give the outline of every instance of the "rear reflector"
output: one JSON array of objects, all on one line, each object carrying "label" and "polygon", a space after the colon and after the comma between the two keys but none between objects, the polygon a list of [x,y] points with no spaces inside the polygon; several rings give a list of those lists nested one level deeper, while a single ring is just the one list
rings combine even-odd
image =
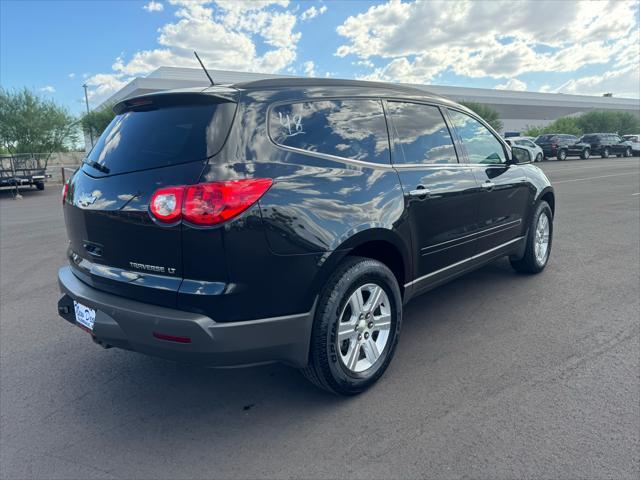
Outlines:
[{"label": "rear reflector", "polygon": [[166,223],[174,223],[180,220],[184,220],[197,225],[208,226],[219,224],[235,217],[257,202],[272,185],[272,179],[244,179],[222,182],[215,182],[184,186],[161,188],[152,195],[150,206],[151,214],[160,221]]},{"label": "rear reflector", "polygon": [[158,332],[153,332],[153,337],[157,339],[167,341],[179,343],[191,343],[191,338],[187,337],[170,335]]},{"label": "rear reflector", "polygon": [[62,204],[64,205],[65,201],[66,203],[66,198],[68,193],[69,185],[67,181],[63,186],[62,189]]}]

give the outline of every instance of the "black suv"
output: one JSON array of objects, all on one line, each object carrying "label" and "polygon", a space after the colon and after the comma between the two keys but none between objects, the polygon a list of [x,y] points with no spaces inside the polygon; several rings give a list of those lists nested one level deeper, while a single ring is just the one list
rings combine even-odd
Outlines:
[{"label": "black suv", "polygon": [[581,137],[580,141],[589,145],[593,154],[598,154],[603,158],[607,158],[611,155],[630,157],[632,156],[632,147],[622,139],[619,135],[610,133],[593,133],[589,134],[586,134]]},{"label": "black suv", "polygon": [[553,232],[554,192],[543,172],[531,164],[528,150],[508,146],[483,120],[465,107],[416,89],[366,82],[305,79],[276,79],[196,90],[172,91],[129,99],[115,106],[116,116],[64,190],[62,203],[69,240],[69,264],[58,271],[62,296],[57,307],[61,316],[89,332],[95,342],[177,360],[223,366],[281,361],[299,368],[315,384],[339,394],[357,394],[377,380],[391,361],[401,328],[403,305],[415,296],[500,257],[508,256],[515,270],[533,273],[543,271],[549,257]]},{"label": "black suv", "polygon": [[588,159],[592,151],[589,144],[583,142],[573,135],[563,134],[547,134],[538,136],[534,142],[541,147],[545,158],[557,157],[558,160],[564,160],[569,156],[579,156],[584,159]]}]

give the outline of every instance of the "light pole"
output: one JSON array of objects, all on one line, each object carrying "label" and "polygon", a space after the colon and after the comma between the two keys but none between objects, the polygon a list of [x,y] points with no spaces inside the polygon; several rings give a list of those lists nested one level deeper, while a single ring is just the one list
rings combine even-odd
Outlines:
[{"label": "light pole", "polygon": [[[87,87],[86,83],[82,85],[82,86],[84,90],[86,109],[88,115],[90,113],[89,104],[88,98]],[[92,130],[90,126],[89,127],[89,132],[91,144],[91,147],[95,146],[94,145]]]}]

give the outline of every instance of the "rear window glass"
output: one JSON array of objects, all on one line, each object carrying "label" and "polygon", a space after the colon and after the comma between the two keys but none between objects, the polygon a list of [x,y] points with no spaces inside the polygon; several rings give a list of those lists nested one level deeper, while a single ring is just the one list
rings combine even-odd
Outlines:
[{"label": "rear window glass", "polygon": [[314,101],[280,105],[272,108],[269,121],[269,132],[274,142],[283,146],[350,159],[385,164],[390,164],[387,128],[380,100],[356,99],[338,100]]},{"label": "rear window glass", "polygon": [[[157,106],[150,104],[120,113],[112,121],[100,137],[87,158],[87,163],[99,163],[98,170],[92,168],[91,175],[101,170],[100,174],[115,174],[168,166],[205,159],[218,151],[227,134],[235,104],[226,102],[222,103],[208,99],[205,103],[174,103]],[[222,110],[226,110],[226,115],[218,114]],[[231,107],[231,115],[227,115]]]},{"label": "rear window glass", "polygon": [[387,105],[395,129],[394,134],[396,149],[400,150],[394,157],[394,162],[398,163],[419,164],[439,164],[458,163],[457,157],[450,132],[438,107],[434,106],[411,103],[389,101]]}]

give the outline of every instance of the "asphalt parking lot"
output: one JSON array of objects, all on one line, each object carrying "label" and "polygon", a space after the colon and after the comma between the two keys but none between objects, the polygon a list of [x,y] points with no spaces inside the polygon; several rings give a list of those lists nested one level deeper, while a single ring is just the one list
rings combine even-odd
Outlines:
[{"label": "asphalt parking lot", "polygon": [[332,396],[310,386],[297,371],[280,365],[230,370],[194,368],[115,349],[102,350],[83,332],[57,317],[57,268],[63,264],[66,241],[57,187],[24,192],[21,200],[13,201],[7,192],[0,193],[0,478],[417,478],[638,478],[640,471],[640,161],[637,157],[544,162],[542,166],[556,187],[557,202],[553,250],[549,266],[541,276],[516,275],[503,260],[422,296],[408,306],[398,352],[383,380],[360,397],[345,399]]}]

